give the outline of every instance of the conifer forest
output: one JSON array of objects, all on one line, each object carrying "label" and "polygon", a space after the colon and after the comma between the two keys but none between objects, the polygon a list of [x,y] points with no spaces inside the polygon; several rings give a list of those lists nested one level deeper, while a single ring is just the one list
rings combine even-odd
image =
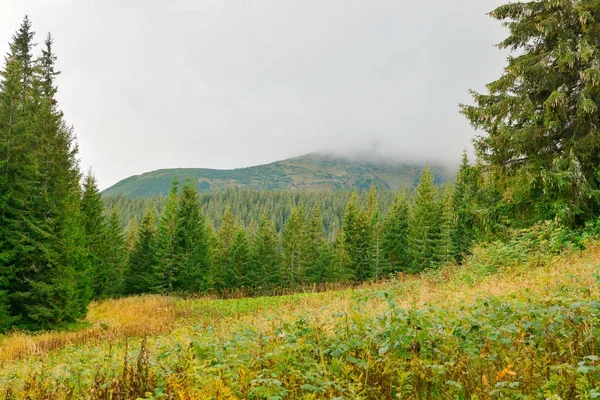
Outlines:
[{"label": "conifer forest", "polygon": [[435,176],[438,169],[424,164],[413,184],[390,188],[381,179],[360,187],[336,189],[231,187],[208,190],[193,176],[175,175],[168,193],[135,197],[101,192],[93,170],[82,171],[76,133],[57,101],[59,66],[53,35],[39,36],[27,15],[11,38],[0,72],[0,397],[8,399],[519,399],[600,399],[600,3],[595,0],[536,0],[500,5],[488,15],[507,29],[499,49],[511,52],[500,75],[458,110],[476,131],[473,154],[465,149],[452,180]]}]

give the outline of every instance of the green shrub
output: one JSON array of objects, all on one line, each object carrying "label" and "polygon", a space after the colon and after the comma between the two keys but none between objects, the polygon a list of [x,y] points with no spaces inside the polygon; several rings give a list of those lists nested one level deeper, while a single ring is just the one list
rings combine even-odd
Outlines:
[{"label": "green shrub", "polygon": [[552,257],[564,251],[582,247],[581,234],[563,226],[551,221],[545,221],[528,228],[509,231],[505,238],[481,244],[475,246],[471,255],[468,259],[468,264],[478,271],[484,274],[498,273],[503,268],[517,267],[517,266],[526,268],[548,264]]}]

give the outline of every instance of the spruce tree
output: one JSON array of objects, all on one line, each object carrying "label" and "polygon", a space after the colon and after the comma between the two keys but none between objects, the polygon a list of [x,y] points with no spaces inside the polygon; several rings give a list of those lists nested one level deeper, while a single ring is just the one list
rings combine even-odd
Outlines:
[{"label": "spruce tree", "polygon": [[373,254],[372,250],[373,236],[373,220],[371,215],[363,209],[357,207],[357,196],[355,192],[349,201],[343,223],[343,232],[344,244],[346,252],[350,261],[350,267],[353,272],[353,279],[357,281],[363,281],[369,279],[373,276]]},{"label": "spruce tree", "polygon": [[89,170],[84,178],[82,199],[81,203],[82,213],[87,241],[88,262],[91,266],[92,276],[93,299],[102,299],[108,297],[108,292],[112,291],[111,287],[113,284],[112,279],[115,274],[115,269],[120,267],[111,264],[107,262],[107,257],[110,250],[107,246],[106,241],[106,220],[104,216],[104,206],[97,185],[95,178]]},{"label": "spruce tree", "polygon": [[270,290],[282,285],[282,275],[281,266],[282,262],[279,250],[279,242],[273,220],[269,218],[265,211],[260,220],[258,228],[254,238],[253,245],[252,264],[253,274],[258,278],[256,286],[265,290]]},{"label": "spruce tree", "polygon": [[377,279],[389,272],[384,264],[384,258],[382,242],[382,226],[376,188],[373,183],[370,189],[367,206],[367,212],[371,221],[372,239],[372,250],[373,270],[373,276]]},{"label": "spruce tree", "polygon": [[282,237],[281,245],[283,252],[284,278],[285,285],[289,287],[293,287],[302,283],[304,279],[305,267],[307,232],[306,222],[303,209],[294,207],[286,224]]},{"label": "spruce tree", "polygon": [[[81,176],[78,157],[78,149],[72,128],[67,125],[55,97],[57,90],[54,79],[60,72],[55,69],[56,56],[53,51],[53,39],[48,32],[41,55],[36,61],[33,78],[35,96],[39,96],[39,106],[36,113],[36,119],[39,123],[38,134],[40,138],[40,181],[42,185],[42,192],[46,200],[44,218],[50,222],[51,230],[57,239],[52,242],[60,258],[53,272],[58,286],[62,286],[63,290],[58,299],[59,306],[67,310],[67,320],[73,320],[85,314],[92,295],[90,265],[86,258],[85,223],[81,210],[81,190],[80,186]],[[67,293],[75,293],[75,298],[70,297]],[[42,302],[47,301],[44,295]],[[79,313],[73,312],[78,308]]]},{"label": "spruce tree", "polygon": [[157,256],[156,274],[155,281],[157,285],[156,290],[160,292],[167,293],[173,292],[175,286],[176,274],[176,262],[175,245],[177,222],[179,182],[176,176],[172,182],[165,208],[161,214],[158,227],[156,252]]},{"label": "spruce tree", "polygon": [[235,270],[232,265],[232,246],[236,235],[238,231],[231,209],[228,208],[224,214],[222,223],[217,235],[216,245],[213,254],[213,272],[214,288],[219,291],[234,289],[238,283],[238,277]]},{"label": "spruce tree", "polygon": [[[322,241],[318,249],[317,258],[311,266],[309,271],[311,272],[307,276],[307,282],[314,284],[332,283],[342,279],[342,274],[336,274],[336,258],[335,249],[333,244],[325,241]],[[344,268],[344,272],[347,273],[347,272]]]},{"label": "spruce tree", "polygon": [[7,329],[15,323],[19,310],[10,310],[10,293],[14,292],[15,281],[14,276],[16,268],[15,261],[18,251],[14,244],[19,242],[18,232],[20,228],[18,217],[19,211],[22,207],[23,197],[23,190],[21,178],[27,175],[29,166],[25,162],[25,155],[22,150],[25,141],[21,133],[22,125],[22,109],[19,105],[20,101],[20,85],[21,67],[14,55],[10,54],[6,57],[4,68],[0,72],[1,76],[0,85],[0,329]]},{"label": "spruce tree", "polygon": [[308,230],[304,253],[305,255],[305,270],[306,268],[305,279],[311,283],[319,283],[322,275],[322,263],[319,265],[319,260],[321,256],[322,247],[325,242],[323,224],[323,219],[319,208],[316,204],[314,205],[308,225]]},{"label": "spruce tree", "polygon": [[214,258],[214,254],[215,250],[218,246],[218,239],[217,232],[214,225],[209,221],[204,218],[204,214],[202,214],[202,218],[206,221],[206,237],[208,260],[208,265],[207,280],[206,285],[207,289],[213,289],[215,285],[213,276],[214,268],[212,262]]},{"label": "spruce tree", "polygon": [[156,227],[154,215],[152,211],[148,209],[141,221],[134,245],[129,255],[128,264],[125,276],[125,293],[130,295],[135,294],[151,293],[156,286],[155,279],[156,245]]},{"label": "spruce tree", "polygon": [[446,264],[450,263],[456,259],[456,249],[454,245],[454,241],[456,228],[456,216],[453,204],[453,194],[452,189],[448,184],[443,192],[440,204],[441,210],[440,209],[441,218],[439,243],[437,247],[438,254],[437,255],[438,261],[442,264]]},{"label": "spruce tree", "polygon": [[28,200],[33,197],[37,176],[35,155],[36,143],[27,128],[28,122],[32,117],[30,101],[26,97],[26,93],[31,93],[31,86],[26,83],[25,71],[33,69],[31,50],[33,46],[31,24],[26,16],[17,34],[13,36],[1,75],[0,88],[0,248],[0,283],[7,295],[0,297],[1,309],[7,309],[7,299],[10,303],[12,317],[23,317],[27,320],[26,312],[18,297],[24,298],[31,290],[28,284],[28,278],[32,275],[27,266],[35,263],[26,258],[34,251],[34,244],[30,237],[40,236],[34,233],[45,231],[37,226],[37,222],[28,207]]},{"label": "spruce tree", "polygon": [[367,212],[371,220],[371,225],[374,226],[378,223],[381,217],[376,188],[373,183],[370,188],[367,203]]},{"label": "spruce tree", "polygon": [[0,174],[2,181],[0,192],[0,225],[8,229],[0,231],[0,269],[11,272],[6,285],[12,315],[20,317],[20,323],[29,328],[42,328],[73,321],[85,314],[89,300],[89,272],[87,266],[79,206],[79,166],[76,158],[77,150],[71,130],[67,128],[54,97],[56,90],[53,81],[55,75],[54,64],[56,58],[52,52],[52,40],[49,35],[41,59],[35,59],[32,54],[34,33],[27,16],[12,41],[1,76],[0,97]]},{"label": "spruce tree", "polygon": [[355,276],[351,268],[351,261],[346,250],[346,243],[343,231],[337,230],[334,235],[333,249],[334,257],[334,262],[332,274],[334,281],[343,282],[350,280]]},{"label": "spruce tree", "polygon": [[228,269],[233,272],[233,276],[236,280],[231,283],[230,287],[235,288],[240,288],[248,290],[252,289],[258,280],[257,276],[252,269],[252,256],[250,242],[248,235],[245,229],[238,227],[236,230],[230,249],[229,254]]},{"label": "spruce tree", "polygon": [[475,220],[474,215],[475,200],[477,195],[477,174],[473,167],[469,165],[468,157],[466,151],[463,152],[461,165],[457,174],[455,182],[453,198],[453,208],[456,215],[456,225],[454,230],[453,243],[456,253],[456,259],[459,263],[463,260],[464,256],[469,254],[474,240],[476,236]]},{"label": "spruce tree", "polygon": [[409,221],[409,206],[406,193],[404,190],[400,196],[395,196],[391,209],[386,218],[383,226],[382,239],[382,243],[384,258],[388,266],[386,272],[394,273],[401,271],[405,271],[409,269],[409,258],[407,254],[407,237]]},{"label": "spruce tree", "polygon": [[137,218],[132,218],[127,225],[125,229],[125,245],[126,253],[129,254],[132,250],[134,248],[135,244],[138,234],[139,228],[139,224]]},{"label": "spruce tree", "polygon": [[559,1],[529,1],[504,4],[488,14],[508,28],[510,34],[497,47],[514,51],[501,77],[487,85],[487,93],[482,94],[471,91],[476,105],[463,105],[462,110],[473,127],[486,133],[473,140],[477,154],[485,165],[489,175],[498,175],[497,184],[502,184],[500,201],[505,212],[517,222],[525,224],[539,220],[556,219],[570,225],[582,224],[600,211],[599,191],[600,181],[600,112],[600,68],[598,64],[598,50],[600,43],[598,32],[598,4],[596,0],[563,0]]},{"label": "spruce tree", "polygon": [[106,269],[104,274],[101,278],[105,280],[106,284],[103,291],[103,297],[117,297],[124,293],[124,283],[127,257],[126,259],[125,239],[121,225],[121,219],[114,208],[111,212],[107,222],[105,234],[105,247],[107,251],[105,255],[105,263],[111,267]]},{"label": "spruce tree", "polygon": [[194,182],[190,180],[183,187],[179,199],[174,247],[175,259],[175,277],[174,286],[175,290],[187,293],[203,292],[210,288],[210,266],[209,239],[207,231],[207,225],[201,212],[201,208]]},{"label": "spruce tree", "polygon": [[428,165],[421,175],[413,202],[411,217],[410,216],[407,240],[408,244],[408,254],[411,263],[409,272],[419,272],[438,265],[438,251],[437,247],[440,241],[440,227],[441,221],[440,208],[437,198],[437,191],[434,185],[434,178]]}]

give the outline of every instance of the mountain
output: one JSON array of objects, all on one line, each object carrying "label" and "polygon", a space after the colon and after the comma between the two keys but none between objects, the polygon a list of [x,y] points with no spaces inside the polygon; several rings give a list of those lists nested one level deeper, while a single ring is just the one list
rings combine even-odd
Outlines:
[{"label": "mountain", "polygon": [[[360,159],[316,153],[306,155],[275,162],[269,164],[230,170],[224,170],[197,168],[185,168],[163,169],[129,177],[115,184],[103,192],[104,196],[121,195],[132,197],[143,197],[168,193],[172,180],[177,175],[182,182],[188,178],[196,180],[198,189],[203,191],[224,189],[234,187],[244,187],[256,189],[280,189],[297,190],[301,189],[320,190],[347,189],[368,189],[373,183],[378,188],[395,189],[404,186],[414,186],[418,180],[425,164],[411,164],[388,161],[377,161],[370,159]],[[452,180],[456,169],[435,165],[431,166],[438,183]]]}]

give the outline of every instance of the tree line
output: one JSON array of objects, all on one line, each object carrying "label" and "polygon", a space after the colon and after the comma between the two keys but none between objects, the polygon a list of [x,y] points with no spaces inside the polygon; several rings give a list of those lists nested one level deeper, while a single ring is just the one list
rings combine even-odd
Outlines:
[{"label": "tree line", "polygon": [[[398,273],[415,273],[446,263],[461,261],[477,235],[478,218],[475,211],[480,190],[481,169],[470,165],[465,154],[455,185],[436,186],[430,168],[425,169],[414,192],[409,194],[407,190],[394,194],[389,208],[381,212],[378,191],[373,187],[361,202],[357,193],[351,194],[345,205],[340,226],[330,233],[324,228],[322,208],[316,203],[310,208],[300,202],[284,216],[281,230],[276,229],[273,216],[265,211],[247,225],[228,207],[221,216],[218,230],[204,215],[200,198],[194,181],[188,180],[182,187],[178,179],[174,180],[169,194],[159,213],[152,207],[147,208],[140,221],[129,224],[125,235],[119,235],[119,209],[114,208],[107,219],[102,211],[102,199],[91,176],[86,177],[85,191],[97,206],[93,226],[107,230],[96,234],[102,240],[95,257],[97,268],[105,272],[96,275],[98,284],[104,280],[112,284],[104,291],[94,293],[100,297],[149,293],[169,293],[188,294],[208,292],[222,294],[242,291],[247,294],[270,294],[282,289],[294,289],[304,285],[343,282],[359,282],[386,277]],[[116,264],[103,254],[111,254]]]},{"label": "tree line", "polygon": [[[345,190],[341,189],[331,190],[261,190],[249,188],[237,187],[214,191],[199,191],[198,195],[203,213],[207,220],[215,229],[219,229],[222,222],[222,217],[228,209],[235,215],[236,219],[242,226],[247,227],[259,220],[264,212],[270,215],[273,219],[277,232],[282,232],[286,221],[293,208],[303,206],[308,212],[316,206],[320,208],[322,214],[324,229],[329,237],[336,229],[340,229],[346,206],[351,196],[355,193],[359,202],[366,202],[369,195],[369,190]],[[162,214],[169,196],[161,195],[134,198],[121,195],[115,195],[107,196],[103,194],[102,198],[107,213],[115,208],[122,219],[124,229],[135,220],[138,224],[147,209],[151,209],[157,215]],[[393,202],[394,190],[381,190],[377,196],[379,207],[383,210],[388,210]],[[186,176],[182,175],[180,180],[185,181]],[[407,188],[409,196],[412,192]]]}]

